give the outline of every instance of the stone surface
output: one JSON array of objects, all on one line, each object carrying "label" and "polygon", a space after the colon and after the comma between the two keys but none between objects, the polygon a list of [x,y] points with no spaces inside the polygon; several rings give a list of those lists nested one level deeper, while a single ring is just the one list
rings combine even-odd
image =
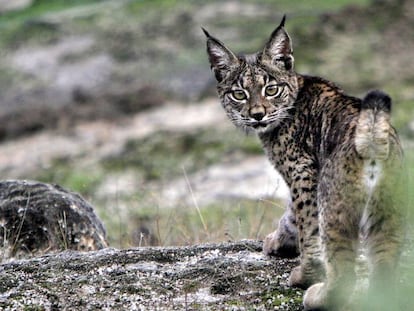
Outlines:
[{"label": "stone surface", "polygon": [[82,253],[67,251],[60,254],[12,262],[0,266],[0,309],[5,310],[232,310],[301,310],[302,291],[286,287],[288,272],[297,262],[293,260],[269,260],[261,252],[261,243],[255,241],[248,240],[239,242],[182,247],[128,249],[124,250],[107,249],[95,252]]}]

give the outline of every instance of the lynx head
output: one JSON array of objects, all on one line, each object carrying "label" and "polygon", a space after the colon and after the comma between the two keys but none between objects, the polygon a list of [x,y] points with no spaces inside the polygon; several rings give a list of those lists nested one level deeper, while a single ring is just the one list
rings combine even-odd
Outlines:
[{"label": "lynx head", "polygon": [[252,129],[260,132],[264,132],[274,129],[290,118],[293,110],[293,104],[297,95],[297,78],[293,68],[294,58],[293,60],[291,40],[284,28],[285,16],[279,26],[274,30],[262,51],[255,54],[237,56],[220,41],[212,36],[206,30],[202,29],[207,37],[207,51],[212,70],[218,83],[217,84],[218,93],[225,111],[232,122],[237,126],[247,130]]}]

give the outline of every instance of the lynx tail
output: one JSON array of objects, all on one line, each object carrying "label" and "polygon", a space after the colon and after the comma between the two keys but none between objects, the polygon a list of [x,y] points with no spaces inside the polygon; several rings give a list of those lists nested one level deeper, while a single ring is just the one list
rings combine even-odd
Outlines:
[{"label": "lynx tail", "polygon": [[355,144],[358,154],[365,159],[373,159],[384,160],[388,158],[390,141],[389,137],[391,127],[390,122],[391,98],[386,94],[380,91],[370,91],[362,101],[360,114],[355,134]]}]

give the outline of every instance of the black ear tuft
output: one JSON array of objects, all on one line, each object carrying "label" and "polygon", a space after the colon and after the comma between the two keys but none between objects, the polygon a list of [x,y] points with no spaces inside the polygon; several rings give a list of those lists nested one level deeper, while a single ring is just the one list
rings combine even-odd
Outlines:
[{"label": "black ear tuft", "polygon": [[284,14],[280,23],[278,27],[279,28],[281,28],[285,26],[286,16],[286,14]]},{"label": "black ear tuft", "polygon": [[207,38],[211,38],[211,36],[208,32],[204,27],[201,27],[202,30]]}]

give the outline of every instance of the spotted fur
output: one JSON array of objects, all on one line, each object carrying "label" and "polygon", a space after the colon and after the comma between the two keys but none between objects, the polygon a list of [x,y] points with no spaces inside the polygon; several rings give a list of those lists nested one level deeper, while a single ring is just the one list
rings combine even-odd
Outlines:
[{"label": "spotted fur", "polygon": [[401,220],[400,201],[392,195],[395,187],[400,181],[398,170],[402,161],[402,153],[398,137],[389,120],[391,101],[387,95],[379,91],[370,92],[363,100],[347,95],[335,84],[321,78],[298,74],[294,71],[291,39],[284,28],[285,17],[272,34],[262,51],[251,55],[236,55],[221,42],[204,30],[207,37],[207,50],[212,69],[217,80],[217,89],[223,107],[229,118],[237,127],[257,132],[268,158],[289,186],[292,200],[279,224],[278,230],[267,237],[264,244],[264,253],[288,256],[293,256],[300,250],[300,265],[293,270],[290,277],[290,285],[308,288],[304,298],[305,310],[324,308],[333,309],[346,305],[349,294],[355,282],[354,264],[360,236],[364,236],[371,265],[371,287],[388,282],[392,275],[400,252],[403,233]]}]

